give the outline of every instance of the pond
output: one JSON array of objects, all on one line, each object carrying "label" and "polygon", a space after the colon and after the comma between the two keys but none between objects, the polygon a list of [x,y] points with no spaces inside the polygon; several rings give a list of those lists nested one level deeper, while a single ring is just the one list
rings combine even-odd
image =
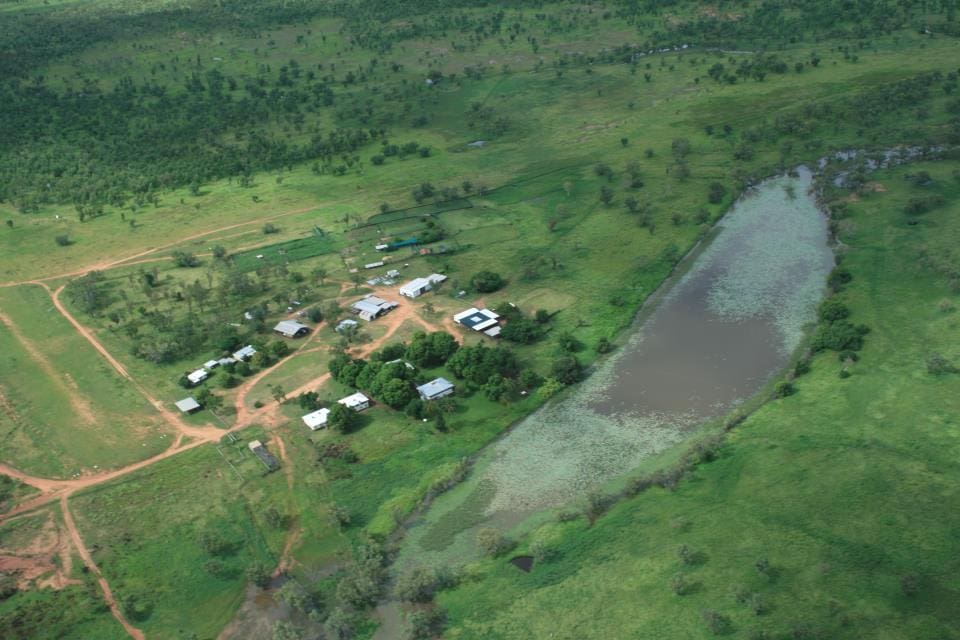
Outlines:
[{"label": "pond", "polygon": [[786,365],[812,322],[834,259],[827,245],[827,225],[810,192],[812,175],[802,167],[794,175],[769,179],[742,197],[717,226],[711,239],[692,259],[687,270],[672,278],[645,306],[626,341],[579,386],[530,415],[480,455],[468,480],[439,498],[407,533],[398,563],[456,564],[478,558],[475,539],[478,529],[491,526],[505,532],[538,512],[577,502],[587,493],[631,471],[646,459],[685,439],[706,420],[725,414],[761,389]]}]

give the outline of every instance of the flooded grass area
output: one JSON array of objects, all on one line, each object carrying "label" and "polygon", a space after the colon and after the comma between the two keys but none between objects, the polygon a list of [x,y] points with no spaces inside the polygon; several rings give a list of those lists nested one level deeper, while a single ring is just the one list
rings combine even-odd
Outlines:
[{"label": "flooded grass area", "polygon": [[481,454],[468,481],[441,497],[409,531],[399,563],[445,564],[469,561],[479,556],[475,541],[477,531],[488,526],[507,532],[538,512],[568,504],[637,467],[642,462],[686,438],[706,420],[724,414],[757,392],[785,365],[802,340],[805,328],[815,320],[815,309],[834,259],[827,246],[827,226],[810,193],[811,174],[803,168],[795,175],[770,179],[745,195],[723,219],[709,244],[698,253],[688,270],[670,280],[649,311],[641,315],[635,329],[614,355],[602,362],[581,386],[529,416]]}]

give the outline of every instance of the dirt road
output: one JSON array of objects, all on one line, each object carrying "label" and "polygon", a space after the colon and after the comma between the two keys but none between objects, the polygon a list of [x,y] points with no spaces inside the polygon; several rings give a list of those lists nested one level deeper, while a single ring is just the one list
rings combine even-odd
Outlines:
[{"label": "dirt road", "polygon": [[60,501],[63,519],[74,545],[89,571],[96,576],[105,600],[112,614],[134,640],[144,640],[146,635],[127,621],[109,586],[83,542],[69,509],[67,496],[63,495]]}]

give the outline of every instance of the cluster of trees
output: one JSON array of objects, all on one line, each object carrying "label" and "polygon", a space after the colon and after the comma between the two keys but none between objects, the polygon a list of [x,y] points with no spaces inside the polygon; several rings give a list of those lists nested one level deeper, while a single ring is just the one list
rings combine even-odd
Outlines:
[{"label": "cluster of trees", "polygon": [[842,361],[851,357],[851,353],[861,350],[863,346],[864,338],[871,330],[866,325],[860,324],[855,325],[848,321],[850,310],[836,294],[853,279],[849,271],[842,267],[838,267],[833,270],[828,278],[828,284],[834,294],[823,301],[818,310],[819,325],[813,337],[811,347],[816,351],[831,350],[840,352]]},{"label": "cluster of trees", "polygon": [[406,409],[412,414],[419,415],[423,410],[414,388],[416,382],[426,382],[417,378],[414,370],[407,366],[407,362],[422,368],[439,366],[447,362],[457,351],[459,346],[452,336],[445,332],[421,333],[414,335],[409,345],[398,344],[389,346],[374,355],[370,360],[354,359],[345,354],[339,354],[330,361],[329,368],[333,378],[344,385],[361,389],[395,409]]}]

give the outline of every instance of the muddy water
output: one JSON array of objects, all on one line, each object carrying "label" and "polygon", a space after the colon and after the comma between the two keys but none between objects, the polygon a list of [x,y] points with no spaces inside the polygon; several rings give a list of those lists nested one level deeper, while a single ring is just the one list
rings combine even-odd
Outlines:
[{"label": "muddy water", "polygon": [[410,563],[456,564],[477,558],[476,531],[487,526],[506,531],[538,512],[575,502],[587,492],[631,471],[642,461],[682,440],[707,419],[722,415],[758,391],[786,364],[812,322],[832,261],[825,221],[809,193],[811,174],[802,168],[797,176],[769,179],[739,201],[720,223],[711,242],[694,257],[687,271],[670,280],[640,316],[627,341],[572,393],[541,408],[484,451],[467,481],[436,501],[423,518],[409,529],[399,561],[401,567]]}]

